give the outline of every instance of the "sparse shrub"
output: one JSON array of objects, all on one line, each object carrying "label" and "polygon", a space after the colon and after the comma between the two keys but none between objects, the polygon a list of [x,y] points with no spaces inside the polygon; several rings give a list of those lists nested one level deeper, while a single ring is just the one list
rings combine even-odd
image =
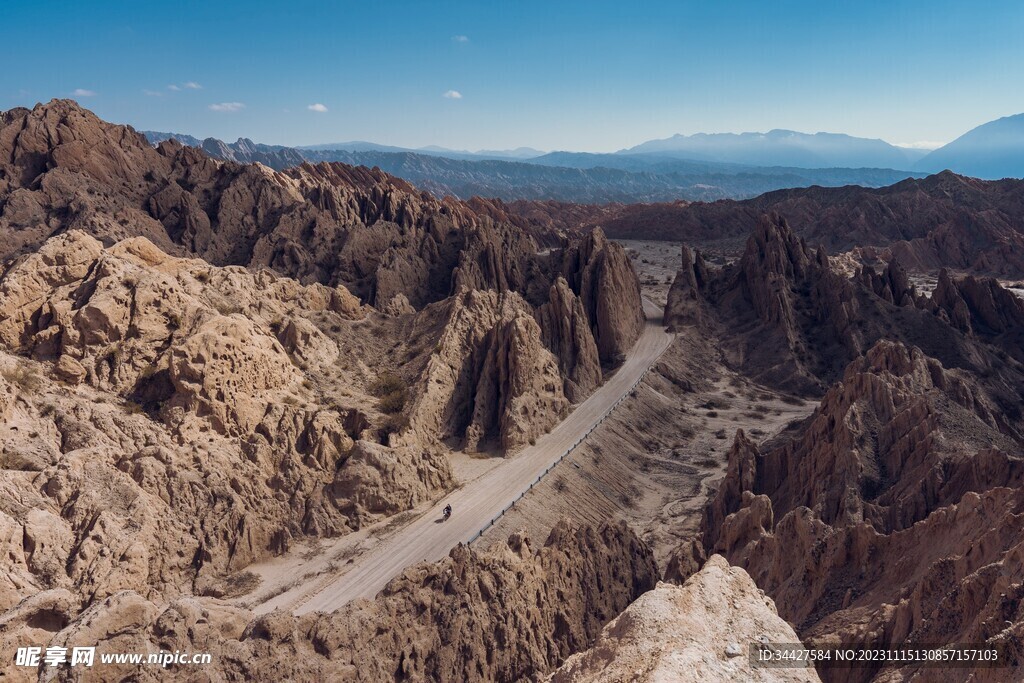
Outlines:
[{"label": "sparse shrub", "polygon": [[221,315],[228,316],[242,311],[242,307],[234,301],[223,299],[214,302],[214,307]]},{"label": "sparse shrub", "polygon": [[401,412],[404,408],[409,394],[405,388],[402,388],[384,395],[378,400],[378,407],[382,412],[391,414]]},{"label": "sparse shrub", "polygon": [[128,413],[134,415],[141,414],[145,412],[142,406],[135,402],[127,399],[124,403],[124,407]]},{"label": "sparse shrub", "polygon": [[562,476],[557,476],[553,484],[556,491],[560,493],[564,492],[567,488],[567,484],[565,480]]},{"label": "sparse shrub", "polygon": [[407,416],[398,414],[400,415],[390,415],[381,425],[381,431],[383,436],[386,437],[392,434],[401,432],[408,426],[409,421]]},{"label": "sparse shrub", "polygon": [[404,408],[408,399],[408,388],[404,379],[392,372],[383,372],[367,387],[370,394],[378,397],[378,409],[382,412],[392,414],[401,412]]},{"label": "sparse shrub", "polygon": [[367,387],[370,394],[379,398],[397,391],[405,389],[407,385],[403,379],[395,373],[389,372],[383,372]]},{"label": "sparse shrub", "polygon": [[706,414],[707,417],[714,418],[718,417],[718,412],[714,410],[708,410]]},{"label": "sparse shrub", "polygon": [[40,372],[36,366],[28,364],[19,364],[11,368],[5,369],[2,374],[3,378],[9,383],[30,394],[38,393],[43,388],[43,380]]},{"label": "sparse shrub", "polygon": [[732,405],[726,400],[713,398],[704,402],[700,407],[707,409],[727,409]]},{"label": "sparse shrub", "polygon": [[714,436],[718,439],[723,440],[727,438],[727,434],[726,429],[722,428],[714,432]]}]

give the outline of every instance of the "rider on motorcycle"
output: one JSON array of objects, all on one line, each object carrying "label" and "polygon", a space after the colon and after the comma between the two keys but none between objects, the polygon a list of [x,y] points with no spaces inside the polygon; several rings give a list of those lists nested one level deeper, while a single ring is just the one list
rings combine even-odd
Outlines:
[{"label": "rider on motorcycle", "polygon": [[447,505],[446,505],[443,511],[444,518],[447,519],[450,517],[452,512],[452,508],[450,504],[449,504]]}]

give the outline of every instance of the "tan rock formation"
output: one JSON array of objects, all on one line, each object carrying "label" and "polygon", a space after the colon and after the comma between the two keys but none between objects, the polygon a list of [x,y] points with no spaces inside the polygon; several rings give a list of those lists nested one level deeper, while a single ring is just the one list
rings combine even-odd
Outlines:
[{"label": "tan rock formation", "polygon": [[705,320],[703,309],[703,296],[711,277],[708,267],[699,251],[692,250],[684,244],[681,248],[681,268],[677,273],[668,294],[664,317],[666,326],[673,327],[702,324]]},{"label": "tan rock formation", "polygon": [[525,301],[516,293],[467,290],[446,302],[444,332],[418,386],[410,416],[410,426],[415,433],[440,438],[463,437],[469,449],[481,448],[489,442],[507,451],[514,451],[547,431],[567,413],[569,404],[563,393],[563,383],[556,360],[541,342],[541,331]]},{"label": "tan rock formation", "polygon": [[601,361],[605,365],[618,364],[641,333],[645,320],[638,282],[634,269],[621,245],[608,241],[601,229],[597,228],[588,234],[579,244],[563,250],[560,254],[560,270],[570,286],[581,298],[593,331]]},{"label": "tan rock formation", "polygon": [[552,683],[642,683],[646,682],[701,683],[709,681],[815,682],[820,680],[813,668],[756,668],[751,662],[747,648],[760,642],[795,643],[800,642],[791,626],[780,618],[771,599],[765,596],[744,571],[716,555],[681,586],[663,583],[641,596],[605,627],[594,646],[588,650],[574,655],[546,680]]},{"label": "tan rock formation", "polygon": [[344,289],[298,283],[271,273],[212,267],[204,262],[170,257],[142,238],[132,238],[106,248],[86,234],[74,230],[49,240],[38,252],[14,262],[0,277],[0,295],[9,314],[0,319],[0,343],[34,360],[0,353],[0,406],[5,418],[0,427],[0,526],[13,554],[0,579],[1,610],[40,590],[71,587],[83,605],[127,589],[145,596],[222,592],[220,582],[252,561],[286,548],[291,537],[304,534],[337,535],[435,496],[453,483],[450,469],[439,453],[412,446],[392,451],[360,440],[372,433],[364,406],[320,402],[317,392],[336,382],[341,330],[358,325],[365,312]]},{"label": "tan rock formation", "polygon": [[559,277],[550,288],[548,302],[537,308],[535,314],[541,329],[542,341],[558,360],[559,368],[564,378],[564,393],[571,402],[579,402],[592,392],[603,381],[600,358],[583,303],[572,291],[564,278]]},{"label": "tan rock formation", "polygon": [[[101,652],[146,652],[165,651],[210,652],[220,676],[256,681],[305,680],[363,681],[422,680],[451,681],[481,680],[502,681],[537,680],[574,652],[590,645],[610,619],[655,585],[658,576],[650,550],[623,525],[573,529],[563,524],[556,527],[543,547],[535,548],[523,535],[512,536],[506,546],[480,554],[461,546],[442,562],[413,566],[390,583],[374,601],[360,600],[332,614],[312,614],[297,618],[280,612],[255,617],[212,598],[181,598],[162,608],[132,592],[115,593],[77,616],[66,593],[48,590],[22,604],[0,620],[0,645],[25,641],[57,644],[99,642]],[[169,673],[150,667],[108,667],[96,672],[104,680],[161,680]],[[209,667],[174,667],[176,678],[191,681],[209,675]],[[71,680],[71,670],[56,671],[56,680]]]}]

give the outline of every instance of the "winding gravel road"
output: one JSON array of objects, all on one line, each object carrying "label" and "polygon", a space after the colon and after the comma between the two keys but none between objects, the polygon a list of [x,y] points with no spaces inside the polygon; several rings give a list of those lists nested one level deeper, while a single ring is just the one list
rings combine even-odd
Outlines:
[{"label": "winding gravel road", "polygon": [[[328,582],[313,580],[316,586],[300,585],[258,606],[258,613],[281,607],[300,614],[317,611],[331,612],[358,598],[372,598],[393,578],[410,566],[424,561],[433,562],[443,559],[455,545],[470,541],[511,503],[516,500],[568,450],[584,437],[628,394],[668,347],[673,337],[662,327],[662,310],[645,299],[644,304],[647,322],[641,336],[618,371],[550,432],[529,447],[437,502],[431,509],[359,557],[347,572]],[[454,515],[446,522],[440,522],[445,504],[452,504]]]}]

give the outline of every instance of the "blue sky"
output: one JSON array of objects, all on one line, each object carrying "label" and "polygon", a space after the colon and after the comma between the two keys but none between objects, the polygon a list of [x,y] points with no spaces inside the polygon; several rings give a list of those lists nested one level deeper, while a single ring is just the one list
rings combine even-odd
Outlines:
[{"label": "blue sky", "polygon": [[514,1],[286,2],[209,0],[198,2],[5,0],[0,29],[7,64],[0,72],[0,109],[72,95],[103,118],[141,128],[292,145],[361,139],[412,147],[433,144],[462,149],[517,147],[610,151],[676,133],[761,131],[777,128],[848,133],[898,143],[945,142],[986,121],[1024,110],[1024,2],[785,1],[729,2],[557,2]]}]

